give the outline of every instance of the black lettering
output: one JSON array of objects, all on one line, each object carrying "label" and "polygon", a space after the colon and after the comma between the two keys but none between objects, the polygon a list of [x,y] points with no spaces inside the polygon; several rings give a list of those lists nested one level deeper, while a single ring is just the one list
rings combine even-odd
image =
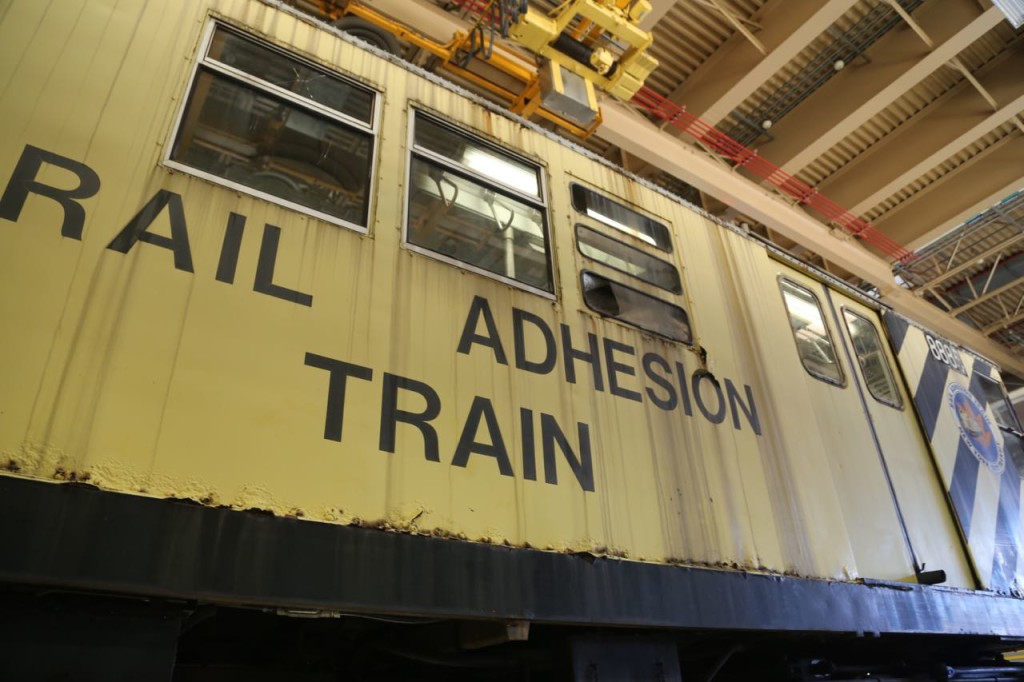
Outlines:
[{"label": "black lettering", "polygon": [[[30,145],[26,145],[0,201],[0,218],[17,222],[29,194],[36,194],[57,202],[63,209],[62,236],[81,240],[85,218],[85,209],[77,200],[89,199],[100,190],[100,179],[92,169],[84,164]],[[43,163],[60,167],[76,175],[79,181],[78,186],[67,190],[40,183],[36,179]]]},{"label": "black lettering", "polygon": [[557,484],[556,460],[554,452],[556,443],[567,461],[582,489],[591,492],[595,491],[588,425],[581,422],[577,424],[580,454],[578,460],[554,416],[541,413],[541,426],[543,446],[543,454],[545,470],[545,481],[550,484]]},{"label": "black lettering", "polygon": [[229,216],[224,237],[215,280],[227,283],[233,283],[238,262],[241,244],[246,222],[246,217],[232,212]]},{"label": "black lettering", "polygon": [[[700,368],[692,376],[692,389],[695,401],[700,411],[707,420],[714,424],[719,424],[724,421],[726,412],[726,405],[722,390],[717,379],[709,372]],[[700,388],[700,384],[702,380],[706,380],[713,388],[717,397],[717,409],[713,412],[710,411],[705,403]]]},{"label": "black lettering", "polygon": [[265,225],[259,254],[253,290],[291,302],[307,306],[312,306],[313,297],[309,294],[304,293],[278,285],[273,282],[280,238],[281,229],[269,223]]},{"label": "black lettering", "polygon": [[682,363],[677,361],[675,364],[676,373],[679,381],[680,398],[684,411],[687,416],[692,416],[692,410],[685,367]]},{"label": "black lettering", "polygon": [[636,375],[635,367],[616,361],[614,354],[617,351],[635,356],[635,349],[631,346],[605,337],[604,348],[607,368],[609,391],[614,395],[642,403],[642,395],[638,392],[620,386],[618,382],[618,374],[620,373],[632,376]]},{"label": "black lettering", "polygon": [[[513,319],[515,364],[517,368],[538,374],[548,374],[554,369],[557,357],[554,334],[551,329],[543,319],[531,313],[517,308],[513,308]],[[524,323],[530,323],[539,330],[544,340],[544,355],[542,361],[531,361],[526,358],[526,347]]]},{"label": "black lettering", "polygon": [[576,349],[572,347],[571,331],[568,325],[561,324],[561,334],[565,368],[565,377],[568,382],[575,384],[576,380],[575,360],[579,359],[591,365],[595,389],[603,392],[603,376],[601,370],[597,336],[591,333],[587,334],[588,338],[589,352]]},{"label": "black lettering", "polygon": [[660,409],[667,411],[674,410],[678,403],[678,398],[672,383],[665,377],[655,372],[652,366],[657,365],[663,372],[668,373],[671,369],[667,361],[656,353],[646,353],[642,359],[642,366],[647,377],[665,391],[666,397],[661,399],[652,388],[647,387],[645,391],[650,400]]},{"label": "black lettering", "polygon": [[305,365],[329,371],[329,384],[324,433],[324,439],[341,442],[342,438],[344,411],[348,376],[368,381],[372,379],[372,369],[307,352],[305,356]]},{"label": "black lettering", "polygon": [[[437,393],[428,385],[419,381],[391,374],[385,372],[382,396],[379,447],[380,451],[395,453],[396,429],[399,422],[414,426],[420,431],[424,442],[424,455],[428,461],[440,462],[437,431],[428,423],[439,415],[441,408],[441,402]],[[415,392],[425,399],[425,408],[419,412],[398,409],[398,395],[399,389]]]},{"label": "black lettering", "polygon": [[[187,272],[193,272],[193,267],[186,222],[180,194],[160,189],[126,225],[110,243],[107,248],[122,253],[128,253],[136,243],[140,241],[173,251],[175,268]],[[166,208],[168,212],[171,236],[167,237],[147,231],[157,217]]]},{"label": "black lettering", "polygon": [[[492,404],[488,399],[476,396],[472,404],[452,461],[453,466],[466,467],[470,454],[474,453],[494,457],[497,461],[499,471],[502,475],[512,477],[514,474]],[[475,440],[482,416],[485,420],[491,443],[482,443]]]},{"label": "black lettering", "polygon": [[738,390],[731,380],[726,377],[725,382],[726,390],[729,400],[734,428],[737,430],[741,429],[740,421],[737,406],[742,411],[755,434],[761,435],[761,429],[757,412],[750,385],[744,385],[747,401],[745,405],[739,394]]},{"label": "black lettering", "polygon": [[536,467],[536,455],[535,434],[533,420],[533,412],[525,408],[520,408],[520,418],[522,437],[523,469],[523,473],[524,479],[533,481],[537,480]]},{"label": "black lettering", "polygon": [[[475,296],[470,307],[458,347],[457,352],[468,355],[471,346],[475,343],[492,348],[497,362],[503,365],[507,365],[507,359],[496,326],[494,319],[486,299],[480,296]],[[486,328],[487,336],[482,336],[476,333],[476,329],[481,316]]]}]

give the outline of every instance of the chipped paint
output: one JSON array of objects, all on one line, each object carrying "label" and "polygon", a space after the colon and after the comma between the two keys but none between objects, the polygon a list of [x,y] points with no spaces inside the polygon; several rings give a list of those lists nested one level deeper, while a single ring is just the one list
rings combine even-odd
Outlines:
[{"label": "chipped paint", "polygon": [[50,478],[63,479],[66,472],[74,469],[75,459],[59,447],[39,443],[25,442],[15,449],[4,449],[0,455],[0,460],[6,461],[4,468],[9,471],[32,477],[46,479]]}]

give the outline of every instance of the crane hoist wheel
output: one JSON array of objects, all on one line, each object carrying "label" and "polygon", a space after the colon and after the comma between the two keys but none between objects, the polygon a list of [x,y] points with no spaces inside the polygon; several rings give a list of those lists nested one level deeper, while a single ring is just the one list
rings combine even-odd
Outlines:
[{"label": "crane hoist wheel", "polygon": [[341,18],[334,22],[334,26],[347,33],[373,46],[397,56],[401,54],[401,44],[395,36],[381,28],[359,17],[349,15]]}]

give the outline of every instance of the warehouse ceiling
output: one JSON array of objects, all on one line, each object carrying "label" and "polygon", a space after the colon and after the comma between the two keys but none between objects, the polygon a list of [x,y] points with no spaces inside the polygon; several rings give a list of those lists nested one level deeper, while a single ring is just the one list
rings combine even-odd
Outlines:
[{"label": "warehouse ceiling", "polygon": [[[990,0],[651,0],[654,9],[641,25],[654,32],[653,54],[660,64],[646,85],[869,222],[878,231],[915,254],[901,263],[876,249],[879,263],[896,268],[897,282],[950,317],[954,316],[1024,363],[1024,193],[1024,80],[1024,29],[1016,29]],[[595,151],[754,232],[858,287],[872,289],[871,279],[836,256],[832,230],[786,230],[724,194],[682,175],[680,167],[637,152],[629,134],[607,114],[606,125],[617,128],[616,134],[594,136],[587,142]],[[530,0],[531,7],[546,13],[561,4],[556,0]],[[663,129],[698,150],[700,143],[668,125]],[[456,12],[455,2],[414,0]],[[368,0],[370,5],[398,5],[381,0]],[[828,226],[822,215],[807,213]]]}]

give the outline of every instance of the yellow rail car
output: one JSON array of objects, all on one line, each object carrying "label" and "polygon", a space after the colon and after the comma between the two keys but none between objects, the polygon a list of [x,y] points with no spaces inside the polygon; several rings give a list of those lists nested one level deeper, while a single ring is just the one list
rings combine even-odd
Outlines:
[{"label": "yellow rail car", "polygon": [[[384,647],[373,662],[337,653],[331,668],[391,677],[490,665],[470,650],[529,637],[555,671],[601,665],[610,679],[626,674],[621,661],[663,661],[668,680],[680,675],[677,652],[695,648],[712,662],[742,644],[751,654],[733,665],[740,680],[799,631],[835,636],[856,631],[893,635],[864,656],[887,669],[906,637],[917,637],[922,664],[979,660],[980,652],[1024,634],[1017,564],[981,573],[975,553],[993,542],[1020,548],[1010,530],[986,542],[962,532],[937,466],[876,306],[572,146],[278,3],[243,0],[69,2],[12,2],[0,14],[0,315],[6,331],[0,339],[0,575],[12,608],[10,674],[81,664],[73,644],[86,635],[110,643],[145,632],[145,660],[98,654],[97,670],[145,677],[195,662],[212,625],[178,626],[215,606],[253,639],[270,636],[230,606],[342,618],[356,642],[354,614],[384,619],[416,642]],[[609,646],[576,639],[571,660],[554,663],[567,635],[551,625],[641,628],[641,636]],[[160,605],[97,620],[98,606],[49,602],[69,592],[129,596]],[[454,651],[432,645],[438,628],[459,633]],[[716,633],[708,650],[690,632]],[[527,675],[535,658],[513,659]]]}]

